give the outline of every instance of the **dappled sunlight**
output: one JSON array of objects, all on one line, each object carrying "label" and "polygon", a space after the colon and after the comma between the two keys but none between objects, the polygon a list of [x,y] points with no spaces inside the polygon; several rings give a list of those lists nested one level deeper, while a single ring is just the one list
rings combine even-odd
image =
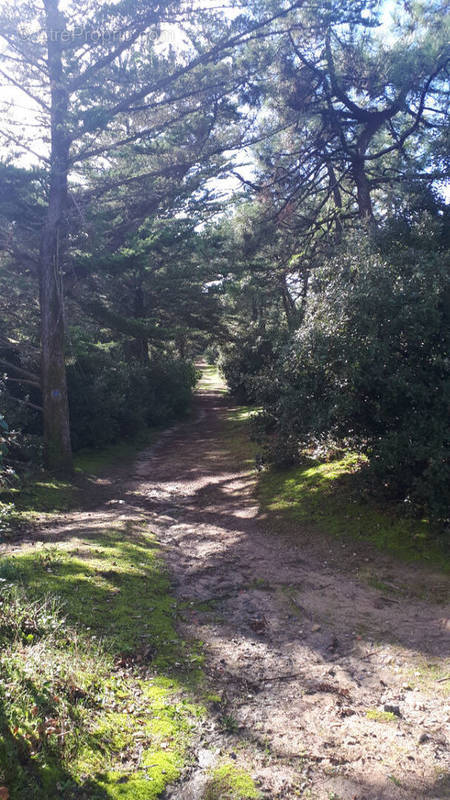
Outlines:
[{"label": "dappled sunlight", "polygon": [[273,512],[281,512],[297,522],[317,523],[329,533],[341,538],[366,542],[384,551],[388,551],[407,561],[427,560],[443,570],[449,569],[448,552],[443,536],[440,543],[428,521],[406,516],[400,513],[397,507],[383,505],[370,497],[362,500],[359,473],[364,464],[357,454],[349,454],[343,458],[280,470],[272,469],[262,474],[258,491],[263,508]]},{"label": "dappled sunlight", "polygon": [[203,360],[196,362],[196,367],[199,371],[200,376],[197,385],[197,390],[200,395],[206,393],[216,393],[219,395],[226,394],[228,390],[225,382],[216,366],[207,364]]},{"label": "dappled sunlight", "polygon": [[[13,764],[19,749],[36,748],[36,771],[42,761],[52,773],[46,798],[57,798],[57,782],[67,784],[65,798],[75,797],[79,788],[86,788],[96,799],[116,797],[114,786],[120,787],[120,797],[157,797],[167,782],[177,777],[193,719],[201,710],[185,699],[185,684],[194,685],[198,674],[197,650],[178,638],[174,628],[175,604],[169,593],[169,583],[154,537],[140,519],[128,518],[107,528],[104,521],[113,522],[109,514],[85,514],[81,528],[74,513],[69,525],[49,531],[48,539],[29,542],[14,549],[10,557],[1,561],[0,576],[9,585],[22,586],[30,598],[56,597],[60,606],[59,634],[52,644],[39,633],[28,636],[17,666],[12,654],[3,651],[3,669],[10,670],[12,685],[17,685],[26,703],[36,704],[36,723],[30,720],[22,747],[17,735],[9,734],[14,707],[0,720]],[[55,741],[41,736],[38,730],[41,707],[54,721]],[[27,787],[27,765],[11,779]],[[66,716],[74,701],[71,692],[76,700],[77,716]],[[148,792],[147,770],[151,766],[152,792]],[[67,758],[71,748],[74,752],[68,764]],[[95,780],[84,775],[98,773]]]},{"label": "dappled sunlight", "polygon": [[[324,537],[316,524],[283,515],[277,503],[301,504],[314,481],[323,504],[323,489],[354,465],[340,461],[261,478],[263,495],[255,495],[257,472],[249,463],[246,419],[206,392],[200,396],[197,417],[172,429],[154,446],[138,455],[135,472],[114,482],[100,507],[66,514],[61,524],[40,529],[37,537],[14,547],[3,571],[39,598],[44,592],[59,597],[67,621],[103,660],[100,695],[106,705],[92,711],[82,748],[68,771],[68,780],[80,781],[83,773],[100,772],[95,784],[106,797],[139,797],[149,767],[160,775],[154,783],[157,798],[163,784],[176,779],[189,732],[204,699],[199,667],[204,664],[206,682],[214,691],[214,725],[220,746],[238,753],[237,768],[254,762],[257,775],[275,789],[278,781],[308,781],[319,796],[365,792],[370,799],[389,795],[391,784],[402,800],[417,800],[417,780],[424,794],[443,785],[437,776],[443,764],[443,749],[437,732],[416,749],[425,703],[428,715],[439,715],[449,687],[443,641],[448,623],[445,606],[410,599],[392,564],[379,565],[349,539]],[[402,580],[413,582],[413,568],[405,564]],[[277,498],[274,509],[265,501],[270,490]],[[384,708],[401,707],[400,716]],[[276,480],[278,496],[267,480]],[[29,657],[38,643],[28,646]]]},{"label": "dappled sunlight", "polygon": [[[443,606],[416,605],[412,611],[410,598],[393,592],[389,586],[367,585],[349,571],[340,572],[337,565],[344,559],[362,570],[365,558],[352,552],[350,543],[326,542],[313,527],[288,527],[267,505],[261,510],[255,497],[256,470],[247,470],[242,455],[245,451],[235,411],[219,410],[220,424],[206,397],[200,400],[207,412],[199,426],[176,431],[148,461],[149,489],[144,479],[132,501],[133,511],[146,509],[170,567],[180,601],[180,618],[190,633],[206,642],[211,680],[225,688],[224,725],[232,729],[240,748],[269,748],[271,756],[282,759],[284,774],[302,773],[302,763],[315,764],[323,776],[313,785],[338,792],[338,788],[373,791],[389,782],[388,774],[402,774],[402,797],[415,800],[417,743],[408,730],[412,720],[419,721],[424,693],[430,713],[438,713],[447,688],[445,683],[446,663],[442,657],[442,639],[446,624]],[[389,701],[402,682],[412,687],[403,693],[402,707],[408,724],[396,717],[388,730],[378,718],[371,718],[370,711]],[[327,486],[354,464],[339,461],[308,472],[307,483],[318,477]],[[422,790],[435,782],[434,767],[425,768],[423,758],[419,759]],[[366,782],[367,766],[370,762],[371,784]],[[434,697],[428,695],[432,673]]]}]

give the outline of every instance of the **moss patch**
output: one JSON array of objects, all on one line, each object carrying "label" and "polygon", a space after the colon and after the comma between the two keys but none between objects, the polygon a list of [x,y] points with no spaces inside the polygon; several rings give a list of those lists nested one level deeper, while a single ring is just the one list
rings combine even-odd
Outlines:
[{"label": "moss patch", "polygon": [[243,467],[248,469],[254,472],[256,465],[256,460],[258,449],[256,443],[249,439],[249,420],[254,412],[254,408],[240,406],[228,411],[225,418],[222,434],[222,439],[228,452],[232,454],[235,461]]},{"label": "moss patch", "polygon": [[261,796],[257,789],[251,776],[245,770],[237,768],[234,764],[225,764],[216,768],[212,773],[204,793],[204,800],[253,800]]},{"label": "moss patch", "polygon": [[67,511],[74,507],[77,501],[78,488],[70,482],[58,480],[42,473],[27,478],[22,486],[18,485],[4,489],[0,495],[1,500],[12,504],[10,509],[9,524],[16,526],[22,524],[35,522],[45,515],[59,513]]},{"label": "moss patch", "polygon": [[7,785],[12,800],[54,800],[78,798],[81,788],[91,800],[114,799],[127,800],[150,800],[159,796],[165,785],[178,776],[196,717],[204,713],[203,707],[192,701],[192,691],[201,681],[201,652],[198,646],[179,639],[174,626],[177,609],[153,535],[138,518],[107,529],[90,522],[51,547],[39,543],[22,547],[0,565],[0,615],[0,785]]},{"label": "moss patch", "polygon": [[75,469],[77,473],[92,475],[100,475],[113,464],[131,460],[135,457],[138,450],[150,446],[156,439],[162,428],[143,428],[136,436],[101,449],[89,449],[81,450],[75,454],[74,463]]},{"label": "moss patch", "polygon": [[286,470],[269,470],[261,474],[259,484],[259,497],[263,510],[279,513],[296,522],[316,524],[319,529],[338,537],[356,539],[370,543],[379,549],[390,552],[396,556],[409,561],[423,561],[434,564],[446,571],[450,571],[450,558],[447,548],[437,542],[431,524],[426,520],[415,520],[391,511],[378,508],[374,503],[355,494],[354,479],[361,465],[361,460],[357,454],[349,453],[343,457],[327,462],[311,461],[307,464]]},{"label": "moss patch", "polygon": [[399,720],[392,712],[382,711],[374,709],[370,709],[366,711],[366,716],[367,718],[378,722],[385,723],[395,722]]},{"label": "moss patch", "polygon": [[44,471],[36,471],[17,481],[14,485],[0,488],[0,535],[5,537],[24,527],[33,527],[42,522],[49,522],[58,515],[82,507],[86,491],[92,492],[93,486],[92,479],[102,475],[114,464],[122,464],[133,461],[138,451],[152,444],[160,432],[161,428],[145,428],[134,437],[128,440],[119,442],[102,449],[82,450],[75,454],[74,463],[76,476],[73,481],[58,480]]}]

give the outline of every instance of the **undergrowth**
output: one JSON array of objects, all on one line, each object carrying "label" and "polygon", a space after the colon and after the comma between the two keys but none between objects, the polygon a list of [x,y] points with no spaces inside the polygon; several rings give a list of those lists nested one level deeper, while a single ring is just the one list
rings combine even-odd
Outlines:
[{"label": "undergrowth", "polygon": [[16,529],[30,528],[43,521],[48,521],[62,513],[83,507],[87,490],[91,492],[93,481],[116,463],[122,464],[133,459],[137,451],[151,445],[157,438],[160,428],[144,428],[133,438],[99,449],[87,449],[79,451],[74,457],[75,475],[74,480],[59,480],[42,470],[35,469],[19,478],[11,485],[0,487],[0,538],[7,538],[8,532],[14,533]]},{"label": "undergrowth", "polygon": [[[257,493],[262,512],[307,527],[313,536],[314,527],[318,532],[344,539],[367,542],[379,549],[406,561],[424,562],[436,566],[445,572],[450,571],[450,556],[445,531],[436,529],[428,519],[417,519],[407,513],[403,514],[394,506],[383,507],[373,498],[363,492],[359,476],[361,461],[359,454],[349,452],[332,460],[318,460],[310,459],[304,464],[286,469],[269,468],[259,470]],[[228,415],[225,435],[227,443],[239,459],[253,468],[260,468],[256,443],[249,441],[249,420],[256,410],[246,406],[233,409]]]},{"label": "undergrowth", "polygon": [[256,800],[261,797],[261,793],[257,789],[253,780],[249,774],[244,770],[239,768],[232,764],[224,764],[214,769],[208,781],[204,795],[204,800]]},{"label": "undergrowth", "polygon": [[159,796],[164,786],[179,775],[195,718],[204,713],[201,705],[192,701],[192,692],[201,679],[202,652],[193,644],[182,641],[175,630],[176,605],[153,536],[139,520],[129,520],[117,527],[104,527],[96,520],[54,545],[30,544],[3,561],[0,570],[1,599],[0,612],[0,786],[7,786],[11,800],[90,799],[150,800]]},{"label": "undergrowth", "polygon": [[313,522],[323,531],[334,536],[367,542],[406,561],[423,561],[437,566],[445,570],[450,570],[450,559],[443,534],[439,535],[427,519],[417,519],[407,514],[402,515],[393,507],[382,508],[373,498],[363,496],[358,481],[359,456],[348,452],[345,456],[329,461],[313,461],[285,470],[270,469],[261,474],[258,492],[260,501],[263,509],[282,514],[293,521],[300,523]]}]

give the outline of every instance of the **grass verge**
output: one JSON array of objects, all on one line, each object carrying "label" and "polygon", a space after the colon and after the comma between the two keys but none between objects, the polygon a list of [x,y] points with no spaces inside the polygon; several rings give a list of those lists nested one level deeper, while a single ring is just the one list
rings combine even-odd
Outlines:
[{"label": "grass verge", "polygon": [[11,800],[52,800],[58,798],[96,800],[150,800],[159,796],[165,785],[176,778],[186,755],[191,727],[204,708],[192,700],[192,691],[201,679],[202,654],[196,646],[179,639],[174,624],[177,611],[154,537],[139,520],[128,520],[114,527],[98,526],[98,520],[54,545],[34,544],[25,546],[3,561],[0,568],[1,599],[0,614],[0,786],[7,787]]},{"label": "grass verge", "polygon": [[[257,492],[262,512],[308,527],[308,531],[330,534],[338,538],[369,543],[381,551],[387,552],[404,561],[425,563],[436,567],[444,572],[450,572],[450,554],[447,542],[426,519],[419,520],[407,515],[402,515],[394,508],[381,508],[372,498],[364,496],[359,490],[359,471],[361,460],[358,454],[349,453],[330,461],[320,461],[311,459],[305,464],[286,469],[270,468],[259,473]],[[249,421],[256,409],[248,407],[238,407],[228,413],[225,435],[227,445],[241,462],[254,469],[258,459],[258,446],[253,442],[249,442]]]},{"label": "grass verge", "polygon": [[450,571],[449,553],[444,541],[440,541],[428,520],[420,520],[398,514],[395,509],[381,509],[371,498],[365,499],[357,490],[359,459],[358,454],[348,453],[343,457],[324,462],[312,460],[307,464],[284,470],[271,469],[260,474],[258,493],[263,510],[279,513],[291,520],[300,523],[315,523],[320,530],[337,537],[368,542],[378,549],[389,553],[403,560],[423,562],[434,565],[445,571]]},{"label": "grass verge", "polygon": [[[155,538],[140,517],[116,522],[109,515],[83,513],[71,516],[54,545],[37,541],[38,527],[34,533],[34,541],[26,543],[0,562],[0,790],[12,800],[150,800],[160,796],[166,784],[176,779],[187,755],[191,729],[205,708],[193,699],[202,680],[202,653],[196,644],[182,641],[175,629],[177,607]],[[130,461],[138,449],[150,444],[159,432],[150,429],[134,440],[93,452],[85,451],[76,456],[76,476],[73,482],[57,481],[41,473],[14,494],[3,537],[7,541],[12,519],[12,536],[41,522],[55,521],[62,512],[82,510],[88,493],[97,491],[97,476],[104,474],[113,463]]]},{"label": "grass verge", "polygon": [[74,458],[75,476],[73,481],[56,479],[42,470],[24,476],[23,480],[10,486],[0,487],[0,536],[6,534],[8,529],[12,531],[26,527],[32,527],[41,521],[51,521],[52,517],[83,506],[86,494],[92,487],[93,480],[110,468],[112,464],[130,462],[139,450],[149,446],[156,440],[161,429],[157,428],[147,428],[131,439],[122,441],[102,449],[83,450],[76,453]]}]

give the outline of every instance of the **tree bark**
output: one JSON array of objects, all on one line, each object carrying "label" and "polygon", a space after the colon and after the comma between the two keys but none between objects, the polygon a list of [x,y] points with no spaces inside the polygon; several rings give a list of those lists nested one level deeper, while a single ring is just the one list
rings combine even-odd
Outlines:
[{"label": "tree bark", "polygon": [[40,283],[41,337],[41,377],[44,435],[44,451],[45,467],[57,474],[68,474],[73,470],[64,351],[65,337],[64,302],[62,268],[62,259],[65,236],[64,227],[67,202],[67,188],[70,140],[66,129],[67,123],[68,96],[63,81],[61,19],[58,10],[58,0],[44,0],[46,15],[48,58],[51,98],[51,148],[49,194],[47,214],[41,237],[39,278]]},{"label": "tree bark", "polygon": [[360,218],[371,223],[375,222],[371,197],[371,187],[366,173],[364,159],[363,157],[355,156],[352,160],[352,172],[356,187],[358,207]]},{"label": "tree bark", "polygon": [[295,323],[296,307],[291,295],[287,284],[286,275],[282,274],[280,277],[280,288],[284,310],[288,327],[291,331],[294,327]]},{"label": "tree bark", "polygon": [[335,218],[335,236],[336,244],[341,244],[343,233],[342,223],[339,215],[342,211],[343,206],[341,193],[333,166],[330,160],[327,157],[326,164],[330,184],[330,188],[337,214]]}]

